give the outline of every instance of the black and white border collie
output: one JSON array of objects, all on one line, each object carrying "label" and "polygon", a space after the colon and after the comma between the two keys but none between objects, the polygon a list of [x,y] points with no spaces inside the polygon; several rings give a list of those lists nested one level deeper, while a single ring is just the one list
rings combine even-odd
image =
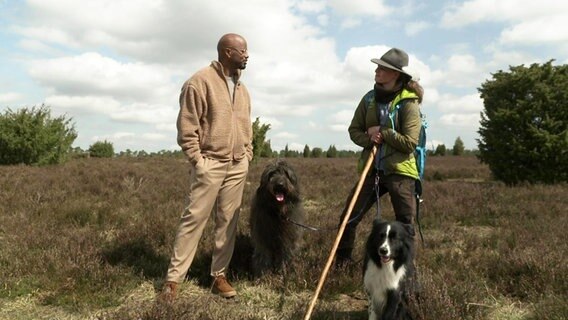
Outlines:
[{"label": "black and white border collie", "polygon": [[369,299],[369,320],[377,320],[412,319],[407,307],[409,290],[412,286],[410,282],[414,277],[414,266],[413,262],[414,252],[414,230],[412,225],[394,222],[375,220],[366,245],[366,254],[363,269],[364,287]]}]

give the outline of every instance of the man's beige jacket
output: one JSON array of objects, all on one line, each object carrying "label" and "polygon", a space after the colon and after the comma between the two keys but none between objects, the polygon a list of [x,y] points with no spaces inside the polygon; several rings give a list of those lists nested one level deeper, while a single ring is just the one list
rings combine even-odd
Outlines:
[{"label": "man's beige jacket", "polygon": [[178,138],[178,143],[191,163],[195,165],[203,157],[224,161],[234,160],[239,161],[244,159],[251,160],[253,155],[252,144],[251,103],[248,91],[238,78],[234,93],[234,99],[231,100],[228,85],[234,85],[226,81],[221,63],[215,60],[209,66],[200,70],[184,83],[180,96],[180,109],[177,122]]}]

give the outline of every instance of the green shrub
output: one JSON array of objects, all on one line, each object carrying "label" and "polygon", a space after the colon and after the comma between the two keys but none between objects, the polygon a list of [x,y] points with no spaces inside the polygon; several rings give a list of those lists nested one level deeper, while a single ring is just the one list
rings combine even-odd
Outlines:
[{"label": "green shrub", "polygon": [[52,118],[48,106],[42,105],[41,107],[23,108],[16,111],[9,109],[0,115],[0,164],[7,165],[16,164],[39,165],[56,164],[64,162],[71,150],[71,146],[77,136],[77,134],[71,121],[64,116]]},{"label": "green shrub", "polygon": [[447,149],[445,145],[443,144],[441,144],[437,146],[434,153],[434,156],[445,156],[447,152]]},{"label": "green shrub", "polygon": [[105,140],[106,141],[98,141],[93,144],[89,147],[90,156],[100,158],[110,158],[114,156],[114,150],[113,145],[112,143]]},{"label": "green shrub", "polygon": [[323,150],[321,148],[317,147],[316,147],[312,149],[311,153],[311,157],[313,158],[317,158],[322,157],[323,153]]}]

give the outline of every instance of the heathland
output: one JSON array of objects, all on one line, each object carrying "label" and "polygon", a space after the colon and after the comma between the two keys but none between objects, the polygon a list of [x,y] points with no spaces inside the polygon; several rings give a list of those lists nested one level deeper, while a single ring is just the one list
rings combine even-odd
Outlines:
[{"label": "heathland", "polygon": [[[307,216],[306,223],[320,231],[304,231],[303,245],[293,265],[284,273],[252,279],[249,266],[251,251],[248,222],[251,198],[258,185],[263,168],[271,159],[261,159],[251,165],[239,222],[239,234],[229,277],[239,293],[237,299],[225,300],[210,294],[209,264],[212,247],[213,220],[208,221],[196,258],[175,304],[170,307],[156,304],[155,297],[163,282],[179,216],[187,203],[189,166],[183,159],[171,157],[119,158],[106,159],[76,159],[62,165],[41,167],[17,166],[0,166],[0,319],[302,319],[316,286],[336,236],[339,217],[349,191],[358,179],[354,158],[288,158],[298,175]],[[488,168],[473,157],[446,156],[428,158],[421,216],[424,245],[417,239],[417,265],[420,283],[420,298],[412,303],[418,319],[568,319],[568,268],[566,232],[568,225],[568,185],[523,185],[510,187],[492,179]],[[359,264],[351,268],[330,270],[311,319],[366,319],[367,302],[362,287],[361,265],[364,243],[377,210],[371,209],[359,227],[355,257]],[[381,201],[383,219],[394,219],[389,199],[386,195]]]}]

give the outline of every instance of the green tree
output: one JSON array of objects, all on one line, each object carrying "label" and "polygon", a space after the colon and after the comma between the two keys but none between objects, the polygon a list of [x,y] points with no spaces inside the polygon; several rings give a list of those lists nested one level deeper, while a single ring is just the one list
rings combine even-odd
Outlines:
[{"label": "green tree", "polygon": [[508,184],[514,184],[524,181],[532,183],[554,183],[568,180],[568,91],[568,65],[552,66],[552,60],[543,64],[532,64],[529,68],[522,65],[510,68],[508,72],[498,71],[478,89],[484,104],[484,109],[481,115],[478,144],[480,160],[488,165],[494,177]]},{"label": "green tree", "polygon": [[260,157],[268,158],[272,157],[273,154],[271,146],[271,141],[269,140],[264,143],[264,146],[261,152]]},{"label": "green tree", "polygon": [[322,148],[316,147],[312,149],[311,153],[311,157],[314,158],[318,158],[322,156],[323,152]]},{"label": "green tree", "polygon": [[335,145],[330,145],[330,146],[326,152],[326,157],[329,158],[336,158],[338,153],[336,148]]},{"label": "green tree", "polygon": [[446,146],[443,144],[441,144],[437,146],[434,152],[434,156],[445,156],[447,151]]},{"label": "green tree", "polygon": [[355,151],[349,150],[339,150],[338,153],[338,157],[342,158],[355,157],[357,156],[357,153]]},{"label": "green tree", "polygon": [[258,158],[264,155],[272,152],[266,149],[271,147],[266,140],[266,135],[270,128],[270,124],[261,124],[258,116],[252,124],[253,136],[252,147],[253,145],[253,158]]},{"label": "green tree", "polygon": [[454,145],[452,149],[452,154],[455,156],[459,156],[464,154],[465,148],[464,144],[460,137],[458,136],[455,141]]},{"label": "green tree", "polygon": [[42,107],[23,108],[16,111],[9,109],[0,115],[0,164],[16,164],[39,165],[56,164],[64,162],[67,158],[72,149],[71,146],[77,136],[72,119],[68,119],[64,116],[56,117],[51,116],[50,108],[42,103]]},{"label": "green tree", "polygon": [[105,140],[106,141],[98,141],[93,144],[89,147],[90,156],[94,157],[105,158],[110,158],[114,156],[114,148],[112,143]]},{"label": "green tree", "polygon": [[288,144],[286,144],[285,149],[281,150],[280,153],[280,157],[287,158],[291,158],[299,156],[299,152],[292,150],[289,149]]},{"label": "green tree", "polygon": [[303,156],[304,158],[308,158],[310,155],[310,149],[308,145],[306,144],[303,151]]}]

